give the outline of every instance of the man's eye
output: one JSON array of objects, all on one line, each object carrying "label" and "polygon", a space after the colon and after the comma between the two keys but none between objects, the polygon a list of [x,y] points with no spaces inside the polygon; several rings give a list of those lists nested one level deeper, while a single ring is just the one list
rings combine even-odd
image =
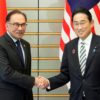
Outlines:
[{"label": "man's eye", "polygon": [[19,26],[21,24],[15,23],[12,25]]}]

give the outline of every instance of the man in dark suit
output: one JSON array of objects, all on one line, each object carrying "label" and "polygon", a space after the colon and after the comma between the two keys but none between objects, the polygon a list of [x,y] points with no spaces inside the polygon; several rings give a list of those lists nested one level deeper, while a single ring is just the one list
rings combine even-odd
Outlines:
[{"label": "man in dark suit", "polygon": [[[38,87],[44,88],[48,88],[47,90],[49,91],[57,88],[62,86],[68,82],[70,81],[71,82],[71,86],[69,91],[70,95],[70,100],[100,100],[100,62],[100,37],[92,33],[91,30],[93,26],[93,22],[91,14],[88,10],[83,8],[79,8],[74,11],[72,15],[72,19],[73,27],[78,37],[78,38],[75,39],[66,44],[65,47],[62,61],[61,66],[60,73],[57,75],[53,77],[49,78],[49,80],[46,79],[42,77],[40,78],[41,84],[38,85]],[[83,41],[84,43],[82,43]],[[84,44],[84,46],[82,45]]]},{"label": "man in dark suit", "polygon": [[[37,78],[31,77],[31,61],[30,44],[26,41],[22,39],[22,38],[24,34],[26,29],[26,25],[27,19],[25,14],[18,10],[14,10],[14,11],[9,12],[6,18],[6,26],[7,32],[3,35],[5,36],[0,37],[0,100],[33,100],[32,92],[32,88],[37,82]],[[18,46],[17,41],[19,41],[19,45]]]}]

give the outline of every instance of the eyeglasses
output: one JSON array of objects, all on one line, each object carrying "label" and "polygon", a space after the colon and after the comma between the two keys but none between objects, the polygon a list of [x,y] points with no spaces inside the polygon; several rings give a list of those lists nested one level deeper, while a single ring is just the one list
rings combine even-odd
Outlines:
[{"label": "eyeglasses", "polygon": [[25,23],[20,24],[18,23],[9,23],[9,24],[14,26],[14,28],[18,28],[20,25],[23,29],[24,28],[28,25]]}]

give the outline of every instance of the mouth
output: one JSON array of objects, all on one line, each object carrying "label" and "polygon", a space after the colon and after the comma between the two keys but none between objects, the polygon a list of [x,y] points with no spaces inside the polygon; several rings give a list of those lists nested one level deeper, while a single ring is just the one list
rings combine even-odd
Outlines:
[{"label": "mouth", "polygon": [[24,33],[22,31],[18,31],[16,32],[18,35],[22,35]]},{"label": "mouth", "polygon": [[84,33],[82,32],[77,32],[81,35]]}]

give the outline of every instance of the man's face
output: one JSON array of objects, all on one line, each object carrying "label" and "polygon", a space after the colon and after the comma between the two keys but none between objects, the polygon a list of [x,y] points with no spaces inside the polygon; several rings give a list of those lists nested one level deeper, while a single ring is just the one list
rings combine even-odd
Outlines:
[{"label": "man's face", "polygon": [[13,37],[16,39],[21,39],[23,36],[25,32],[26,28],[26,21],[23,15],[19,14],[15,14],[11,16],[10,21],[6,23],[6,28],[7,30],[11,35]]},{"label": "man's face", "polygon": [[87,36],[91,33],[91,29],[93,26],[93,21],[90,22],[87,15],[83,13],[76,13],[78,14],[74,15],[73,20],[73,24],[74,30],[78,37],[84,40],[86,37],[87,39]]}]

